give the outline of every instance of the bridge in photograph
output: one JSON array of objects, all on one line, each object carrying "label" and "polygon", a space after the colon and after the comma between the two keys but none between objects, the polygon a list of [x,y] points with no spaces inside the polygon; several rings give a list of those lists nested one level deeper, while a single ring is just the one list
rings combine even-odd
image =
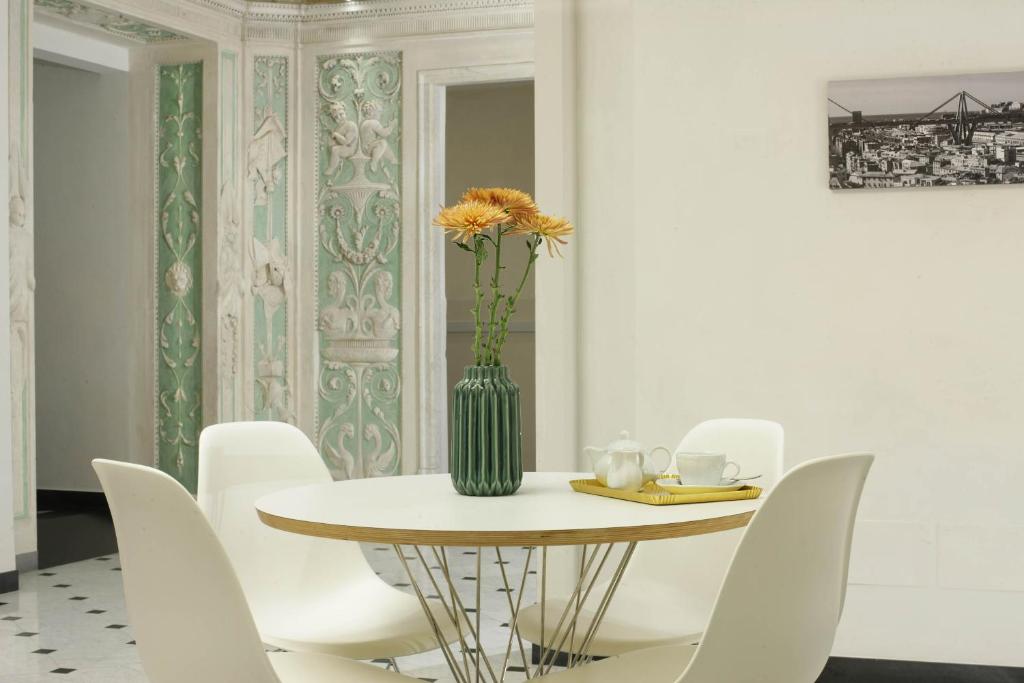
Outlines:
[{"label": "bridge in photograph", "polygon": [[[959,145],[968,145],[972,143],[974,133],[980,123],[999,121],[1024,121],[1024,109],[1000,112],[966,91],[960,91],[941,103],[930,112],[921,117],[883,119],[877,118],[865,119],[860,110],[851,110],[832,99],[828,100],[831,104],[848,113],[852,117],[852,121],[842,122],[830,121],[829,125],[830,139],[834,139],[842,129],[866,129],[880,127],[896,127],[904,125],[916,126],[926,122],[946,124],[955,143]],[[956,114],[945,112],[938,117],[934,116],[954,100],[958,100]],[[973,112],[967,107],[970,101],[982,108]]]}]

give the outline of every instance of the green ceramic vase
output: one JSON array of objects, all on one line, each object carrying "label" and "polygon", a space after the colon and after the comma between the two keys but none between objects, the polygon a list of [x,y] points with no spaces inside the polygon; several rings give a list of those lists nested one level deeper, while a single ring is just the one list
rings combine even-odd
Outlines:
[{"label": "green ceramic vase", "polygon": [[467,366],[464,371],[464,376],[454,387],[452,396],[449,465],[453,486],[460,494],[474,496],[498,496],[511,495],[519,488],[522,478],[522,442],[520,392],[518,385],[509,379],[508,370],[506,366]]}]

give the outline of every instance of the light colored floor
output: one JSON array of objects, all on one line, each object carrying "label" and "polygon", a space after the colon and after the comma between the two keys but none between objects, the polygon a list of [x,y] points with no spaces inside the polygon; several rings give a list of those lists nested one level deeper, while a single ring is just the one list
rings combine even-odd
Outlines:
[{"label": "light colored floor", "polygon": [[[118,555],[113,555],[22,574],[20,591],[0,595],[0,683],[30,683],[40,681],[63,680],[87,683],[145,683],[147,679],[142,671],[124,604]],[[481,584],[481,629],[485,650],[496,667],[503,661],[510,633],[506,620],[510,610],[493,549],[485,549],[480,559],[484,578]],[[450,549],[449,562],[465,607],[470,608],[476,601],[476,548]],[[364,552],[383,580],[411,593],[408,576],[391,548],[364,545]],[[402,672],[429,680],[445,681],[452,680],[441,653],[437,650],[398,660]],[[519,589],[526,550],[515,548],[501,551],[514,596]],[[527,580],[522,604],[531,604],[534,599],[533,580]],[[510,666],[522,666],[517,646],[513,646]],[[522,680],[522,676],[511,672],[506,681]],[[415,558],[410,549],[406,554]]]}]

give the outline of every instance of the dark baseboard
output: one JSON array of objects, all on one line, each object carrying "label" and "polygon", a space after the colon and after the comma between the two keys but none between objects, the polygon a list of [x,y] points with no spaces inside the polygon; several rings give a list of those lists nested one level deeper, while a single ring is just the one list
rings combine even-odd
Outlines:
[{"label": "dark baseboard", "polygon": [[17,570],[13,570],[5,572],[0,572],[0,594],[10,592],[17,591],[19,587],[19,574]]},{"label": "dark baseboard", "polygon": [[25,572],[34,570],[38,568],[38,555],[37,551],[33,551],[22,553],[16,555],[16,569],[20,572]]},{"label": "dark baseboard", "polygon": [[37,518],[38,554],[38,566],[42,569],[118,552],[112,520],[106,498],[102,492],[47,490],[40,489],[36,492],[39,514]]},{"label": "dark baseboard", "polygon": [[907,661],[831,657],[817,683],[975,683],[1024,683],[1024,668]]},{"label": "dark baseboard", "polygon": [[105,495],[101,492],[59,490],[37,489],[37,509],[41,511],[105,511],[109,510]]},{"label": "dark baseboard", "polygon": [[[831,657],[816,683],[1024,683],[1024,668],[936,663],[910,661]],[[565,666],[567,662],[567,653],[561,652],[555,656],[555,666]],[[538,664],[540,652],[537,645],[532,645],[532,664]]]}]

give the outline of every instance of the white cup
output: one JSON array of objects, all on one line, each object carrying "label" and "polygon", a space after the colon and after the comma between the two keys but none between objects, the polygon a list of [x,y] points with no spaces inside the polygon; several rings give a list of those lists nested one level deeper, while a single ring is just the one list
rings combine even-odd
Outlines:
[{"label": "white cup", "polygon": [[[720,484],[725,478],[736,478],[741,470],[738,464],[727,460],[725,455],[720,453],[690,452],[678,452],[675,456],[681,483],[685,485],[706,485],[715,486]],[[736,469],[727,477],[725,473],[730,466]]]}]

